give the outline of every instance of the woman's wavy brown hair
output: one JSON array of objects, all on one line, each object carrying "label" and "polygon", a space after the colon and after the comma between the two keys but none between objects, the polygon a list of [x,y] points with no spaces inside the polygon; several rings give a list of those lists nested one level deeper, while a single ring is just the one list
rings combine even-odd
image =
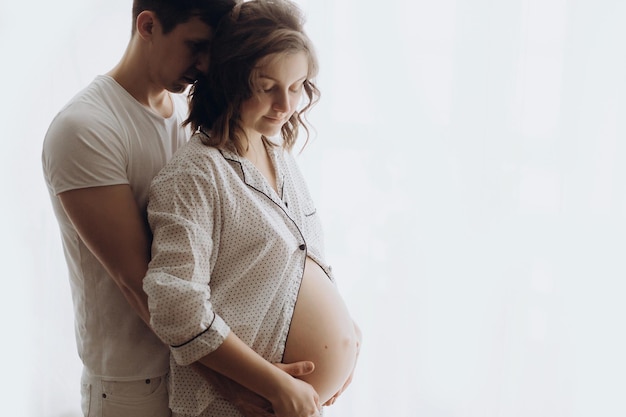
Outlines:
[{"label": "woman's wavy brown hair", "polygon": [[[303,28],[304,20],[302,12],[295,4],[287,0],[250,0],[236,5],[230,14],[224,17],[217,26],[211,48],[208,74],[199,78],[190,91],[190,114],[185,123],[206,133],[203,137],[203,142],[207,145],[230,150],[242,155],[247,146],[247,139],[241,124],[239,112],[242,102],[252,97],[257,89],[254,84],[255,69],[262,59],[272,54],[287,54],[305,52],[308,58],[308,74],[303,86],[307,98],[302,108],[296,111],[281,129],[282,146],[288,150],[292,148],[297,139],[300,125],[306,132],[306,141],[311,134],[305,117],[306,112],[319,100],[320,93],[312,80],[317,74],[318,62],[313,46]],[[262,138],[268,143],[267,138]]]}]

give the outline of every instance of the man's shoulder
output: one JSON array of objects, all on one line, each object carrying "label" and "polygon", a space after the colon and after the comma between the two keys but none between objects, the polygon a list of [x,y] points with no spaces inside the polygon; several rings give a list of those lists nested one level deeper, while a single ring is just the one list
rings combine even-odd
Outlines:
[{"label": "man's shoulder", "polygon": [[93,139],[103,135],[109,138],[123,131],[118,115],[119,109],[115,109],[111,95],[117,93],[109,91],[112,89],[105,77],[99,76],[71,98],[65,106],[54,117],[49,126],[44,139],[44,154],[51,153],[56,149],[64,153],[84,148],[85,143],[97,143]]},{"label": "man's shoulder", "polygon": [[[110,104],[112,95],[117,93],[112,91],[111,87],[104,83],[99,76],[77,93],[60,109],[53,123],[58,123],[59,120],[72,120],[77,118],[84,121],[97,119],[99,115],[103,115],[113,112]],[[85,119],[86,115],[89,118]]]}]

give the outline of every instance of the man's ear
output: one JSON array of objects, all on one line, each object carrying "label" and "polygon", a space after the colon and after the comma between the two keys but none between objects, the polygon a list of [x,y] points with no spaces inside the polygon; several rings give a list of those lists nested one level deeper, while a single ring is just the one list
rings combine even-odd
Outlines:
[{"label": "man's ear", "polygon": [[136,23],[136,32],[141,38],[146,39],[151,38],[154,32],[155,27],[158,23],[158,19],[153,11],[144,10],[137,16]]}]

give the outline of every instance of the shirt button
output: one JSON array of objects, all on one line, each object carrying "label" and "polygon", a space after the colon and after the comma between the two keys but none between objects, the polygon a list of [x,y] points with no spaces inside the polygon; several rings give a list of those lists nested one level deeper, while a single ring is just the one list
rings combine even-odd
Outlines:
[{"label": "shirt button", "polygon": [[306,249],[306,245],[305,244],[301,244],[299,247],[300,250],[304,250]]}]

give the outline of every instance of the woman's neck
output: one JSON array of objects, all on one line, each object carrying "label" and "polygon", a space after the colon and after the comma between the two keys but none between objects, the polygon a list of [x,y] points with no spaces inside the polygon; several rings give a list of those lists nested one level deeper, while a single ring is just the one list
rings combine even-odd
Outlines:
[{"label": "woman's neck", "polygon": [[265,158],[267,155],[267,151],[263,139],[261,135],[256,135],[254,136],[248,135],[247,140],[244,147],[245,149],[243,156],[247,159],[254,163]]},{"label": "woman's neck", "polygon": [[277,188],[276,175],[274,167],[266,146],[262,137],[261,136],[256,140],[249,140],[247,148],[242,156],[250,161],[266,179],[272,188],[277,192]]}]

